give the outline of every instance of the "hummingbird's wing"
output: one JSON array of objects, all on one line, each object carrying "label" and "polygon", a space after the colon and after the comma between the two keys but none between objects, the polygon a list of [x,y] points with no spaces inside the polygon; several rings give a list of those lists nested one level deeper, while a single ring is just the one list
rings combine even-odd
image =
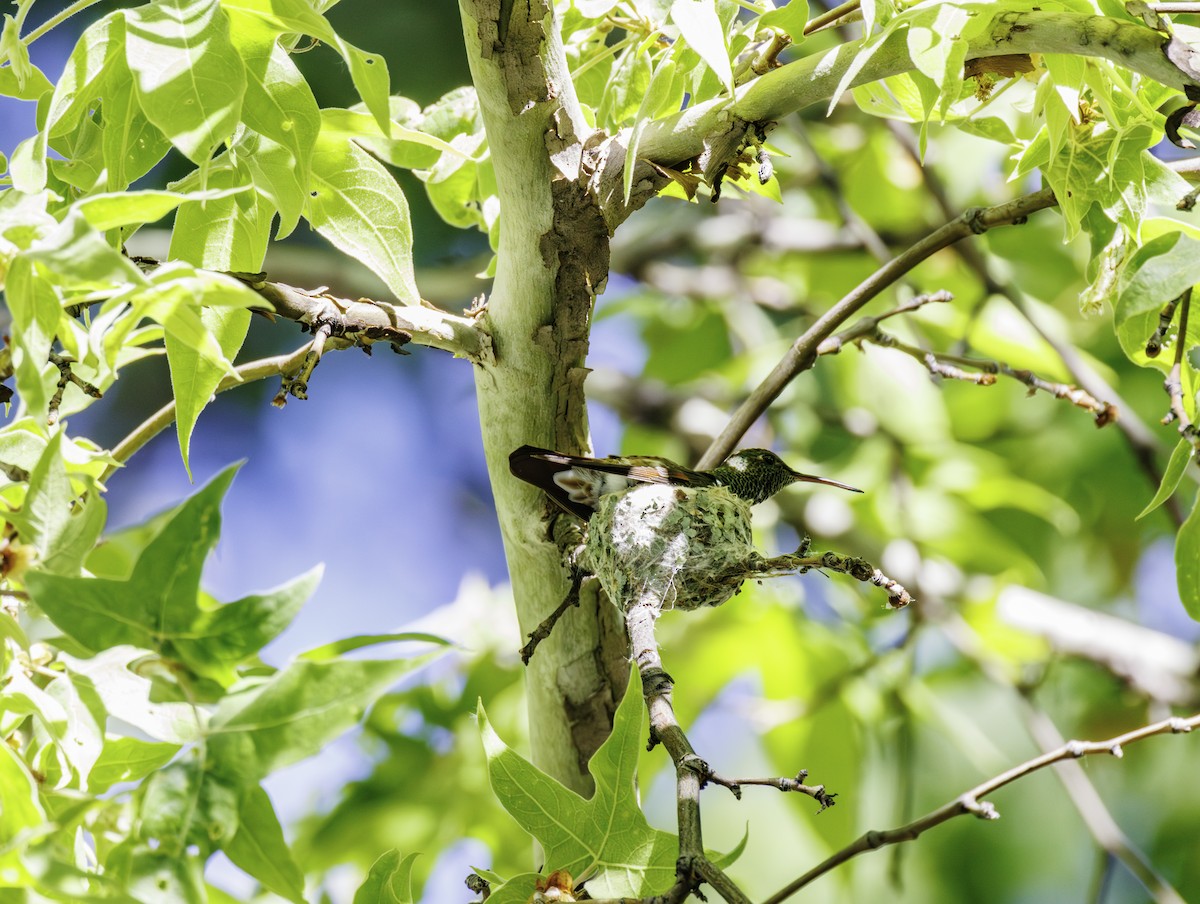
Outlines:
[{"label": "hummingbird's wing", "polygon": [[563,509],[587,521],[594,512],[602,495],[623,490],[636,483],[676,484],[696,486],[710,484],[714,481],[709,475],[688,470],[666,460],[645,457],[600,459],[569,455],[551,450],[525,445],[510,454],[510,470],[517,477],[543,490]]}]

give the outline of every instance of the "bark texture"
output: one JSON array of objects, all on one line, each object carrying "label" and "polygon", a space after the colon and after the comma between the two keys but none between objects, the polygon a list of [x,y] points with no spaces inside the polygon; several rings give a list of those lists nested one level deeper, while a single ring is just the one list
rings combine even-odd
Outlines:
[{"label": "bark texture", "polygon": [[[591,136],[575,98],[549,0],[461,0],[464,36],[496,174],[502,219],[496,279],[482,324],[492,337],[494,360],[476,367],[476,385],[485,448],[522,631],[531,632],[561,601],[569,586],[560,548],[549,538],[547,502],[539,492],[508,474],[508,454],[524,442],[579,454],[589,452],[588,425],[583,391],[592,307],[608,273],[609,233],[588,190],[584,148]],[[627,645],[617,609],[585,591],[580,607],[565,616],[528,666],[528,698],[533,762],[568,786],[586,795],[593,789],[585,763],[611,730],[612,715],[628,680]]]}]

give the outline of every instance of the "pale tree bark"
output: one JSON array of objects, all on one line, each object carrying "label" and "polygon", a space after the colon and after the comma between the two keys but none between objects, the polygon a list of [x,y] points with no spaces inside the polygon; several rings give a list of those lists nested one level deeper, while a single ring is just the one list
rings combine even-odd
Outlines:
[{"label": "pale tree bark", "polygon": [[[560,603],[568,589],[561,554],[547,536],[545,497],[509,474],[508,454],[524,442],[576,453],[589,451],[588,426],[582,387],[593,301],[607,276],[609,237],[598,210],[585,191],[579,169],[583,144],[589,133],[575,97],[550,0],[461,0],[465,42],[495,170],[502,218],[496,277],[482,326],[491,331],[495,361],[476,368],[476,388],[486,454],[522,632],[529,633]],[[610,732],[612,714],[628,679],[627,643],[617,609],[587,593],[581,606],[562,620],[531,661],[526,678],[533,762],[581,794],[591,792],[586,760]]]}]

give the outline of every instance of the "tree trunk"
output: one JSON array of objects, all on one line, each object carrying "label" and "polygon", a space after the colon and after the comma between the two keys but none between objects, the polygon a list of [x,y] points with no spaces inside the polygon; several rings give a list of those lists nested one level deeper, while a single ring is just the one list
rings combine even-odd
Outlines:
[{"label": "tree trunk", "polygon": [[[527,634],[561,602],[568,586],[561,551],[549,538],[544,495],[509,475],[508,454],[524,442],[584,454],[589,446],[583,383],[593,300],[607,278],[609,235],[580,170],[584,142],[590,133],[576,101],[550,0],[460,0],[466,47],[488,137],[502,213],[496,277],[483,322],[492,337],[495,360],[476,369],[476,387],[484,443],[521,629]],[[627,650],[623,624],[615,608],[584,592],[581,605],[558,624],[551,638],[539,646],[526,675],[532,756],[538,766],[575,790],[588,795],[593,788],[585,762],[610,732],[612,714],[628,679]]]}]

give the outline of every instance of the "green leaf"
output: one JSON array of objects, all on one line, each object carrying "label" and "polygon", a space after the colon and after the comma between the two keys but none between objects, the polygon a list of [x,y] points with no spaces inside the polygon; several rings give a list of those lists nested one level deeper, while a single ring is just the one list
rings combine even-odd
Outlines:
[{"label": "green leaf", "polygon": [[908,48],[915,67],[937,85],[941,114],[945,115],[950,105],[957,99],[963,80],[963,64],[967,47],[961,33],[970,20],[973,12],[951,3],[944,3],[914,12],[907,31]]},{"label": "green leaf", "polygon": [[448,645],[452,642],[439,636],[422,632],[401,632],[385,634],[360,635],[335,641],[299,654],[299,658],[316,662],[324,662],[365,647],[380,644],[403,642],[434,643],[440,645]]},{"label": "green leaf", "polygon": [[146,675],[167,667],[155,657],[131,646],[119,646],[87,659],[77,658],[67,653],[60,653],[59,657],[77,685],[85,681],[90,682],[108,714],[133,726],[149,737],[172,744],[189,743],[201,739],[205,713],[192,703],[162,701]]},{"label": "green leaf", "polygon": [[724,31],[719,18],[714,0],[673,0],[670,11],[670,17],[689,46],[698,53],[701,58],[716,75],[728,92],[733,93],[733,75]]},{"label": "green leaf", "polygon": [[75,497],[62,457],[61,443],[63,434],[60,429],[52,435],[30,476],[28,489],[22,510],[19,514],[24,542],[37,548],[40,559],[44,559],[65,531],[70,519],[71,505]]},{"label": "green leaf", "polygon": [[188,845],[197,845],[203,857],[230,840],[237,828],[239,792],[205,767],[198,755],[194,755],[173,762],[152,774],[143,785],[140,810],[141,818],[138,833],[141,838],[156,839],[157,849],[180,856]]},{"label": "green leaf", "polygon": [[[170,369],[173,394],[176,402],[176,430],[183,464],[191,480],[189,457],[191,435],[199,415],[212,399],[214,391],[228,373],[228,368],[217,365],[200,353],[197,349],[168,332],[164,340]],[[225,361],[232,361],[242,346],[248,331],[251,314],[243,308],[206,308],[199,313],[205,331],[214,338]]]},{"label": "green leaf", "polygon": [[126,861],[110,853],[110,859],[119,862],[122,868],[120,872],[130,900],[141,902],[171,902],[175,904],[206,904],[207,898],[204,892],[203,871],[203,860],[195,856],[187,857],[139,845],[130,844],[131,850]]},{"label": "green leaf", "polygon": [[[212,270],[254,273],[260,271],[269,239],[273,211],[265,210],[257,192],[242,192],[247,180],[246,175],[226,166],[210,173],[205,187],[210,190],[223,189],[232,191],[226,196],[213,199],[182,202],[176,214],[168,257]],[[176,191],[200,187],[199,177],[193,180],[186,179],[175,185]],[[213,166],[226,159],[223,154]]]},{"label": "green leaf", "polygon": [[137,81],[138,100],[146,115],[186,156],[199,166],[207,165],[213,150],[230,136],[239,121],[246,84],[245,68],[229,37],[229,21],[217,0],[165,0],[126,10],[126,60]]},{"label": "green leaf", "polygon": [[0,463],[6,466],[17,468],[24,471],[32,471],[38,464],[46,445],[46,439],[43,435],[44,427],[31,418],[26,418],[8,425],[0,434]]},{"label": "green leaf", "polygon": [[115,784],[122,782],[137,782],[166,766],[183,747],[179,744],[148,741],[133,737],[108,738],[88,777],[88,788],[94,794],[102,794]]},{"label": "green leaf", "polygon": [[208,745],[214,767],[245,785],[254,784],[278,768],[311,756],[359,721],[370,703],[407,673],[427,661],[429,656],[397,661],[341,660],[319,663],[301,660],[291,663],[267,681],[251,689],[222,699],[210,724],[213,732]]},{"label": "green leaf", "polygon": [[189,638],[202,614],[196,603],[203,563],[218,540],[220,525],[220,503],[237,470],[236,466],[225,470],[173,511],[161,531],[141,552],[128,580],[65,577],[32,570],[25,578],[30,597],[59,628],[86,649],[97,651],[123,644],[171,652],[170,641],[176,637]]},{"label": "green leaf", "polygon": [[[45,696],[57,705],[54,719],[44,709],[38,718],[53,742],[54,763],[42,759],[47,785],[52,787],[68,785],[83,789],[88,787],[87,778],[102,752],[104,726],[107,715],[99,696],[89,681],[75,681],[69,674],[52,679],[45,687]],[[47,747],[43,747],[41,753],[46,755]]]},{"label": "green leaf", "polygon": [[3,28],[0,28],[0,59],[6,60],[19,89],[23,91],[28,81],[32,78],[34,70],[29,58],[28,47],[22,42],[17,21],[11,14],[4,14]]},{"label": "green leaf", "polygon": [[411,886],[412,865],[418,855],[414,852],[402,858],[398,850],[392,849],[380,856],[372,865],[364,882],[355,893],[353,904],[412,904],[413,900]]},{"label": "green leaf", "polygon": [[29,73],[24,79],[20,79],[11,67],[0,67],[0,95],[13,97],[20,100],[33,101],[41,97],[45,92],[53,90],[54,85],[38,68],[31,65]]},{"label": "green leaf", "polygon": [[75,131],[81,120],[87,116],[92,103],[98,95],[108,70],[118,56],[123,56],[125,51],[125,15],[119,11],[109,14],[87,27],[77,42],[57,83],[47,111],[44,134],[50,137],[65,135]]},{"label": "green leaf", "polygon": [[223,850],[234,864],[261,883],[268,890],[297,904],[305,904],[303,874],[295,861],[284,837],[282,829],[269,797],[261,787],[256,785],[242,795],[237,816],[237,831],[233,838],[224,844]]},{"label": "green leaf", "polygon": [[666,58],[654,71],[645,95],[639,108],[629,140],[623,176],[625,202],[629,201],[636,164],[638,147],[645,128],[654,117],[671,103],[676,69],[676,64],[673,58]]},{"label": "green leaf", "polygon": [[1190,514],[1177,534],[1175,548],[1175,558],[1177,585],[1181,601],[1189,616],[1195,620],[1200,622],[1200,493]]},{"label": "green leaf", "polygon": [[12,317],[13,362],[17,388],[24,412],[44,424],[51,392],[42,374],[48,366],[48,357],[62,312],[60,300],[53,286],[46,280],[37,278],[31,257],[20,255],[11,262],[5,287],[5,299]]},{"label": "green leaf", "polygon": [[[638,53],[635,48],[631,48],[621,55],[612,69],[597,116],[599,121],[615,129],[623,125],[635,116],[648,90],[652,75],[652,71],[649,54]],[[694,62],[690,65],[697,69],[703,68]]]},{"label": "green leaf", "polygon": [[[516,821],[540,842],[545,851],[545,872],[565,868],[573,877],[589,876],[588,888],[593,897],[647,897],[665,890],[674,882],[678,843],[677,836],[650,827],[638,804],[635,780],[637,761],[643,735],[644,709],[638,676],[635,670],[615,715],[612,733],[587,765],[597,788],[591,800],[585,800],[508,748],[491,727],[481,702],[478,714],[493,792]],[[534,890],[525,888],[526,897]]]},{"label": "green leaf", "polygon": [[46,159],[48,143],[51,138],[73,134],[85,120],[90,122],[90,110],[99,93],[107,70],[116,56],[124,52],[125,31],[123,13],[118,11],[108,15],[89,26],[80,37],[54,89],[46,111],[45,125],[38,134],[18,145],[9,164],[14,187],[24,191],[40,191],[46,187],[47,176]]},{"label": "green leaf", "polygon": [[385,59],[379,55],[363,51],[341,38],[323,15],[316,12],[303,0],[226,0],[226,8],[258,16],[273,26],[278,33],[292,32],[310,35],[335,49],[347,63],[355,88],[382,129],[387,130],[390,119],[389,110],[390,79]]},{"label": "green leaf", "polygon": [[[168,358],[172,364],[178,362],[179,376],[172,370],[173,385],[184,401],[185,416],[193,421],[217,385],[211,380],[213,372],[237,378],[230,359],[240,347],[248,324],[245,308],[269,308],[269,303],[239,280],[227,275],[207,270],[197,270],[181,262],[171,262],[156,269],[150,276],[152,288],[129,297],[136,315],[161,323],[166,331]],[[114,329],[104,339],[111,359],[119,352],[124,337]],[[196,354],[211,370],[194,369],[186,349]],[[241,315],[227,313],[209,314],[210,309],[240,309]]]},{"label": "green leaf", "polygon": [[92,228],[79,210],[71,210],[61,224],[49,233],[24,255],[35,264],[40,276],[55,285],[78,291],[105,290],[112,291],[115,287],[130,286],[144,286],[148,284],[141,272],[130,260],[108,244],[101,235]]},{"label": "green leaf", "polygon": [[24,845],[21,841],[28,835],[43,829],[46,825],[47,816],[40,803],[37,785],[18,755],[8,744],[0,744],[0,799],[5,803],[0,822],[0,873],[4,878],[4,885],[9,887],[30,882],[32,878],[21,855]]},{"label": "green leaf", "polygon": [[272,591],[255,595],[199,612],[188,636],[176,638],[173,646],[180,656],[197,673],[227,683],[233,680],[233,668],[259,652],[263,647],[286,629],[315,590],[323,574],[323,566],[318,565],[305,574]]},{"label": "green leaf", "polygon": [[279,214],[281,222],[275,238],[282,239],[293,231],[301,216],[307,196],[310,167],[306,165],[302,175],[293,152],[283,145],[246,128],[235,143],[234,150],[252,178],[254,188]]},{"label": "green leaf", "polygon": [[392,122],[390,138],[385,134],[374,119],[365,113],[339,108],[321,109],[321,131],[323,136],[330,137],[339,136],[351,139],[393,166],[410,169],[432,167],[442,153],[465,160],[472,159],[470,154],[437,136]]},{"label": "green leaf", "polygon": [[765,27],[778,28],[786,32],[791,37],[794,46],[804,40],[803,32],[808,19],[809,7],[807,0],[789,0],[785,4],[762,15],[757,22],[760,28]]},{"label": "green leaf", "polygon": [[320,112],[308,84],[278,41],[276,30],[260,18],[243,11],[233,10],[230,14],[233,40],[244,62],[248,79],[242,114],[244,121],[255,134],[245,152],[250,169],[263,177],[255,182],[268,194],[281,212],[277,240],[286,237],[294,228],[301,214],[310,173],[312,151],[321,126]]},{"label": "green leaf", "polygon": [[97,194],[82,198],[73,205],[94,229],[103,231],[133,224],[143,224],[157,221],[185,202],[202,202],[225,198],[246,190],[250,186],[236,186],[231,188],[192,192],[161,190],[122,191]]},{"label": "green leaf", "polygon": [[107,171],[107,188],[118,193],[146,173],[165,157],[172,143],[150,120],[142,109],[137,98],[132,75],[121,55],[114,55],[106,71],[104,92],[101,110],[103,119],[102,152],[104,166]]},{"label": "green leaf", "polygon": [[38,568],[65,576],[78,574],[84,558],[98,539],[105,521],[106,505],[98,495],[92,494],[81,500],[74,491],[63,460],[62,435],[60,430],[52,436],[31,475],[27,494],[21,512],[10,515],[10,520],[20,524],[23,539],[37,549],[39,554]]},{"label": "green leaf", "polygon": [[1194,446],[1188,438],[1181,438],[1174,449],[1165,469],[1159,486],[1153,498],[1140,513],[1136,516],[1136,520],[1140,520],[1163,504],[1175,491],[1196,451]]},{"label": "green leaf", "polygon": [[412,259],[412,234],[408,206],[400,187],[384,167],[351,141],[322,135],[318,140],[313,160],[312,191],[306,209],[306,216],[314,228],[340,250],[363,263],[379,276],[399,300],[406,304],[420,304],[420,297],[415,282]]},{"label": "green leaf", "polygon": [[1148,359],[1145,354],[1146,343],[1157,327],[1159,313],[1163,306],[1200,281],[1200,241],[1182,232],[1170,232],[1157,236],[1144,244],[1129,258],[1119,284],[1118,297],[1114,310],[1114,323],[1120,344],[1127,357],[1135,363],[1168,371],[1171,366],[1170,356]]}]

